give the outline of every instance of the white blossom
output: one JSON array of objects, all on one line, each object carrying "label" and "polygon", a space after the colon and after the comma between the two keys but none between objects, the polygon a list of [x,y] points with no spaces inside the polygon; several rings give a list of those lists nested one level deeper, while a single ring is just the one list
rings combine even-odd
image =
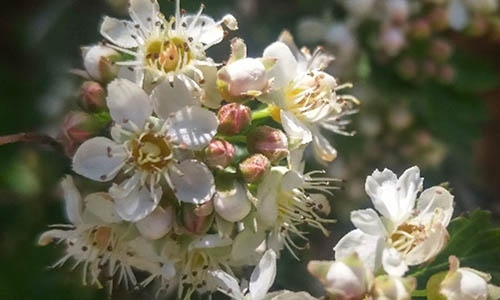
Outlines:
[{"label": "white blossom", "polygon": [[448,241],[448,233],[446,229],[453,212],[453,197],[448,191],[441,187],[435,186],[423,191],[417,200],[417,195],[422,188],[422,180],[418,167],[412,167],[405,171],[399,179],[392,171],[385,169],[381,172],[376,170],[366,180],[365,189],[376,209],[382,216],[379,216],[375,210],[371,209],[358,210],[351,213],[351,220],[357,228],[343,237],[335,247],[335,258],[339,259],[348,255],[353,251],[357,252],[361,260],[374,271],[378,270],[381,266],[388,274],[400,276],[406,272],[409,266],[418,265],[428,261],[435,257]]}]

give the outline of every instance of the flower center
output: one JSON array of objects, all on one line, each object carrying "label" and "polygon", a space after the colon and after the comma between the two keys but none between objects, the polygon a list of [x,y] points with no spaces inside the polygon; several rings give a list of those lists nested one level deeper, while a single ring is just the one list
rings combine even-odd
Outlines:
[{"label": "flower center", "polygon": [[156,39],[146,44],[145,59],[146,65],[152,68],[166,73],[174,71],[180,70],[190,62],[193,56],[187,43],[183,40],[178,38],[165,39],[167,40]]},{"label": "flower center", "polygon": [[413,249],[425,239],[425,229],[423,225],[418,226],[406,223],[399,226],[390,237],[390,241],[393,247],[398,251],[405,254],[409,253]]},{"label": "flower center", "polygon": [[335,83],[333,78],[324,72],[309,72],[301,78],[294,82],[286,89],[285,98],[286,109],[294,113],[297,118],[313,122],[320,120],[330,113],[334,107],[332,103],[334,96],[334,87]]},{"label": "flower center", "polygon": [[140,138],[133,140],[132,143],[131,160],[139,167],[147,171],[157,171],[162,169],[172,160],[172,153],[171,148],[166,139],[162,136],[151,133],[147,133],[140,136]]}]

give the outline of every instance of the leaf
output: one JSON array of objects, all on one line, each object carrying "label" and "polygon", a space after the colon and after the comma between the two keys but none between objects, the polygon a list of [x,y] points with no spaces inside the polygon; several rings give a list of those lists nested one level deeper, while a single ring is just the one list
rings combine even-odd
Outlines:
[{"label": "leaf", "polygon": [[452,64],[456,69],[456,76],[452,86],[458,91],[463,92],[470,92],[474,93],[483,92],[493,88],[498,84],[499,79],[497,74],[490,66],[474,57],[468,56],[462,53],[457,53],[452,60]]},{"label": "leaf", "polygon": [[425,283],[429,277],[439,272],[448,270],[448,256],[455,255],[460,261],[460,267],[467,267],[491,274],[494,282],[500,281],[500,264],[498,264],[498,258],[500,251],[500,228],[493,227],[491,220],[491,213],[483,210],[474,210],[468,217],[463,216],[453,219],[448,228],[450,235],[450,239],[447,245],[439,255],[428,265],[419,269],[415,269],[411,275],[417,277],[420,283]]}]

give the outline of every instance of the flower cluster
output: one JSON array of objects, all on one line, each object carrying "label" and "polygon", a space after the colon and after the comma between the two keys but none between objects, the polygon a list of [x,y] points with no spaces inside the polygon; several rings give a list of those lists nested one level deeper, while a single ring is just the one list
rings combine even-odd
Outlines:
[{"label": "flower cluster", "polygon": [[[303,153],[310,143],[317,161],[326,163],[334,160],[338,153],[324,135],[326,131],[349,135],[344,117],[354,113],[358,102],[353,96],[338,94],[350,84],[338,84],[336,79],[324,71],[333,58],[318,48],[312,52],[305,48],[299,50],[288,33],[284,33],[257,58],[247,57],[245,41],[236,37],[231,42],[231,53],[226,63],[217,63],[205,53],[207,49],[222,41],[228,30],[237,30],[237,20],[230,14],[217,21],[203,14],[203,4],[197,14],[186,14],[177,0],[174,15],[167,18],[161,13],[157,2],[150,0],[130,0],[128,21],[105,16],[100,28],[104,42],[83,49],[85,70],[77,72],[86,78],[80,93],[82,111],[73,112],[66,118],[60,138],[72,160],[73,172],[100,184],[101,190],[82,197],[71,176],[63,181],[67,215],[70,225],[59,225],[40,236],[41,246],[56,241],[65,245],[67,254],[54,265],[60,266],[70,259],[82,266],[84,283],[102,285],[103,280],[141,287],[159,279],[162,289],[178,285],[178,297],[189,298],[195,292],[212,292],[221,287],[217,279],[231,278],[235,267],[257,264],[262,257],[259,267],[285,247],[293,253],[300,248],[297,238],[306,240],[304,225],[309,225],[327,233],[325,226],[330,207],[325,195],[339,188],[339,180],[322,175],[323,171],[304,172]],[[250,282],[251,299],[264,299],[255,289]],[[135,271],[146,272],[146,278],[137,277]]]}]

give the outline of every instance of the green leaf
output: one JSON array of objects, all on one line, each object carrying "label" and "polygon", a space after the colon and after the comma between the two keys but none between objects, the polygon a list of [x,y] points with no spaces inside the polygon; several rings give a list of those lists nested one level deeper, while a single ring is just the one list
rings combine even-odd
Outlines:
[{"label": "green leaf", "polygon": [[498,258],[500,251],[500,228],[496,228],[492,225],[490,212],[482,210],[476,210],[468,216],[464,216],[453,219],[448,228],[450,235],[450,239],[447,245],[434,261],[422,268],[415,270],[411,275],[417,277],[420,283],[425,283],[429,277],[439,272],[448,270],[448,256],[455,255],[460,261],[460,266],[473,268],[483,272],[490,273],[493,278],[493,282],[498,282],[500,279],[500,265],[498,262]]},{"label": "green leaf", "polygon": [[477,57],[473,57],[457,53],[452,60],[452,64],[456,69],[456,76],[452,86],[458,91],[478,93],[479,92],[483,92],[493,88],[498,84],[498,75],[491,67],[484,62],[481,62]]}]

